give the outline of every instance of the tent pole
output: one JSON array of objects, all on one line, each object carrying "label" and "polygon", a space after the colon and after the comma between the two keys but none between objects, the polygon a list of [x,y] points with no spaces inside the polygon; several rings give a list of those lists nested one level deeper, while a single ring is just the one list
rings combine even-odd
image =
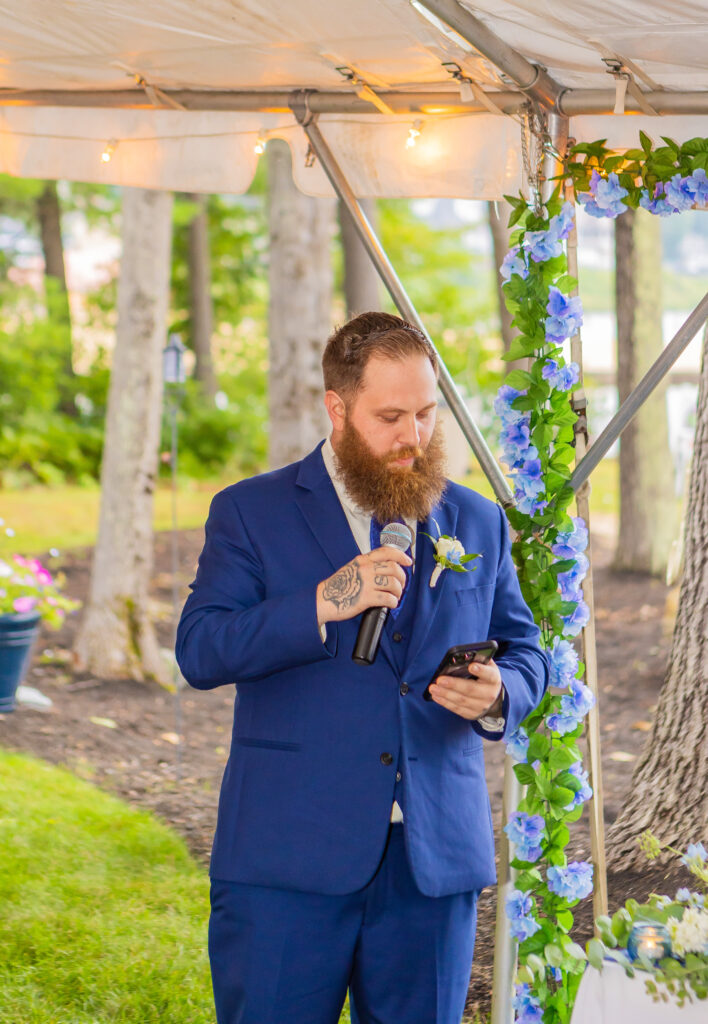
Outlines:
[{"label": "tent pole", "polygon": [[577,491],[582,486],[641,406],[666,375],[681,354],[708,319],[708,292],[679,329],[664,350],[620,407],[618,411],[578,464],[569,481],[570,486]]},{"label": "tent pole", "polygon": [[[588,530],[588,571],[583,583],[583,596],[590,612],[589,622],[582,631],[582,650],[586,683],[595,697],[595,702],[588,715],[587,734],[588,775],[593,794],[589,804],[591,860],[594,866],[593,889],[593,909],[595,918],[608,913],[607,865],[606,861],[599,705],[598,669],[595,624],[593,566],[591,550],[592,540],[589,503],[590,485],[587,483],[576,491],[577,514],[586,522]],[[579,330],[571,339],[571,360],[577,363],[580,369],[580,380],[571,397],[571,405],[579,417],[574,426],[576,463],[582,461],[588,446],[587,417],[587,401],[583,386],[582,339]],[[575,218],[567,242],[568,274],[578,279],[577,229]],[[570,182],[565,182],[565,198],[574,203],[574,193]],[[578,292],[577,284],[574,293]]]},{"label": "tent pole", "polygon": [[[297,92],[291,99],[292,108],[335,191],[347,208],[364,245],[392,299],[402,316],[418,328],[433,343],[348,182],[327,144],[308,107],[307,96]],[[440,373],[439,386],[466,439],[472,448],[500,503],[506,506],[513,504],[513,497],[502,471],[472,417],[443,361],[438,355]]]},{"label": "tent pole", "polygon": [[468,9],[456,0],[418,0],[419,5],[447,24],[512,80],[530,97],[546,108],[555,108],[563,89],[542,67],[529,61],[497,35]]},{"label": "tent pole", "polygon": [[[514,1017],[512,1002],[517,961],[518,944],[511,934],[511,924],[506,914],[505,903],[507,897],[514,889],[516,872],[510,867],[511,849],[503,828],[500,832],[495,935],[495,952],[493,966],[491,1017],[490,1024],[512,1024]],[[523,789],[513,770],[514,760],[507,754],[504,763],[504,778],[501,820],[503,824],[518,806],[523,796]],[[548,117],[548,130],[555,153],[563,154],[567,147],[569,126],[568,119],[551,111]],[[545,153],[542,171],[543,180],[542,185],[544,201],[552,194],[554,184],[551,179],[560,171],[560,164],[552,153]]]}]

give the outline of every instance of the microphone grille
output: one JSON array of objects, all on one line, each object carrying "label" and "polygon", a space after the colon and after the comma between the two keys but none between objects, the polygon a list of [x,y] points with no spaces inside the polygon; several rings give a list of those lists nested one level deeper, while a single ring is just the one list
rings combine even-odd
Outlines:
[{"label": "microphone grille", "polygon": [[408,550],[412,543],[412,531],[403,523],[395,522],[391,522],[384,527],[381,531],[380,540],[380,544],[395,547],[404,552]]}]

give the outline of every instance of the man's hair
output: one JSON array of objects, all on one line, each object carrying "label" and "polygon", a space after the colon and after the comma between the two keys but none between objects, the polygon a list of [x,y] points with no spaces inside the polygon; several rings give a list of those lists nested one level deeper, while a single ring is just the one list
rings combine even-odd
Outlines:
[{"label": "man's hair", "polygon": [[357,316],[336,330],[327,341],[322,360],[325,390],[332,390],[344,398],[351,398],[360,388],[368,361],[374,356],[398,360],[417,354],[426,356],[430,361],[437,379],[439,370],[436,353],[431,343],[418,328],[397,316],[382,312],[366,312]]}]

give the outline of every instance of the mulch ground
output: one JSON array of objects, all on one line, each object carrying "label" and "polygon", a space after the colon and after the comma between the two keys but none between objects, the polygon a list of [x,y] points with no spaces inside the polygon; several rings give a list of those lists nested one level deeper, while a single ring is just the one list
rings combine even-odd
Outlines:
[{"label": "mulch ground", "polygon": [[[64,766],[135,805],[152,810],[182,834],[196,857],[207,865],[222,772],[228,754],[233,700],[231,688],[201,693],[188,688],[175,695],[155,685],[122,679],[102,680],[72,671],[70,653],[76,622],[73,618],[57,633],[42,633],[26,683],[39,689],[53,701],[52,710],[41,712],[23,707],[0,718],[0,746],[23,751]],[[594,533],[593,554],[598,654],[605,822],[610,825],[619,811],[630,786],[633,764],[645,740],[663,678],[670,646],[676,595],[660,581],[640,575],[615,573],[611,568],[612,538],[609,532]],[[467,1010],[489,1012],[496,903],[495,890],[487,889],[480,895],[476,952]],[[615,909],[631,895],[640,898],[652,891],[674,891],[678,880],[655,861],[640,873],[608,873],[610,908]],[[162,644],[171,646],[171,611],[170,536],[157,536],[152,597]],[[69,594],[84,599],[88,591],[90,551],[68,553],[63,562]],[[180,600],[184,599],[203,540],[202,530],[180,534]],[[500,824],[504,748],[500,743],[487,745],[487,774],[497,828]],[[574,828],[569,857],[589,858],[587,815]],[[583,943],[591,934],[592,905],[589,900],[578,908],[575,937]]]}]

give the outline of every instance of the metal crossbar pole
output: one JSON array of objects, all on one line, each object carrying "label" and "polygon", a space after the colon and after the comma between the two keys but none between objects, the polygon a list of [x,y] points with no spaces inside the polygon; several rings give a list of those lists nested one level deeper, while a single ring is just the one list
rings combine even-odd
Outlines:
[{"label": "metal crossbar pole", "polygon": [[[397,275],[371,225],[365,215],[355,195],[307,107],[307,97],[300,95],[293,98],[292,109],[307,135],[312,149],[320,161],[336,193],[347,207],[359,235],[383,282],[402,316],[417,327],[435,346]],[[506,506],[513,504],[512,494],[500,467],[473,419],[442,359],[438,357],[440,372],[439,386],[466,439],[472,448],[500,503]]]},{"label": "metal crossbar pole", "polygon": [[645,401],[666,375],[681,354],[708,319],[708,292],[679,329],[660,355],[619,409],[614,417],[588,450],[577,466],[569,481],[570,486],[577,491],[590,475],[614,443]]}]

